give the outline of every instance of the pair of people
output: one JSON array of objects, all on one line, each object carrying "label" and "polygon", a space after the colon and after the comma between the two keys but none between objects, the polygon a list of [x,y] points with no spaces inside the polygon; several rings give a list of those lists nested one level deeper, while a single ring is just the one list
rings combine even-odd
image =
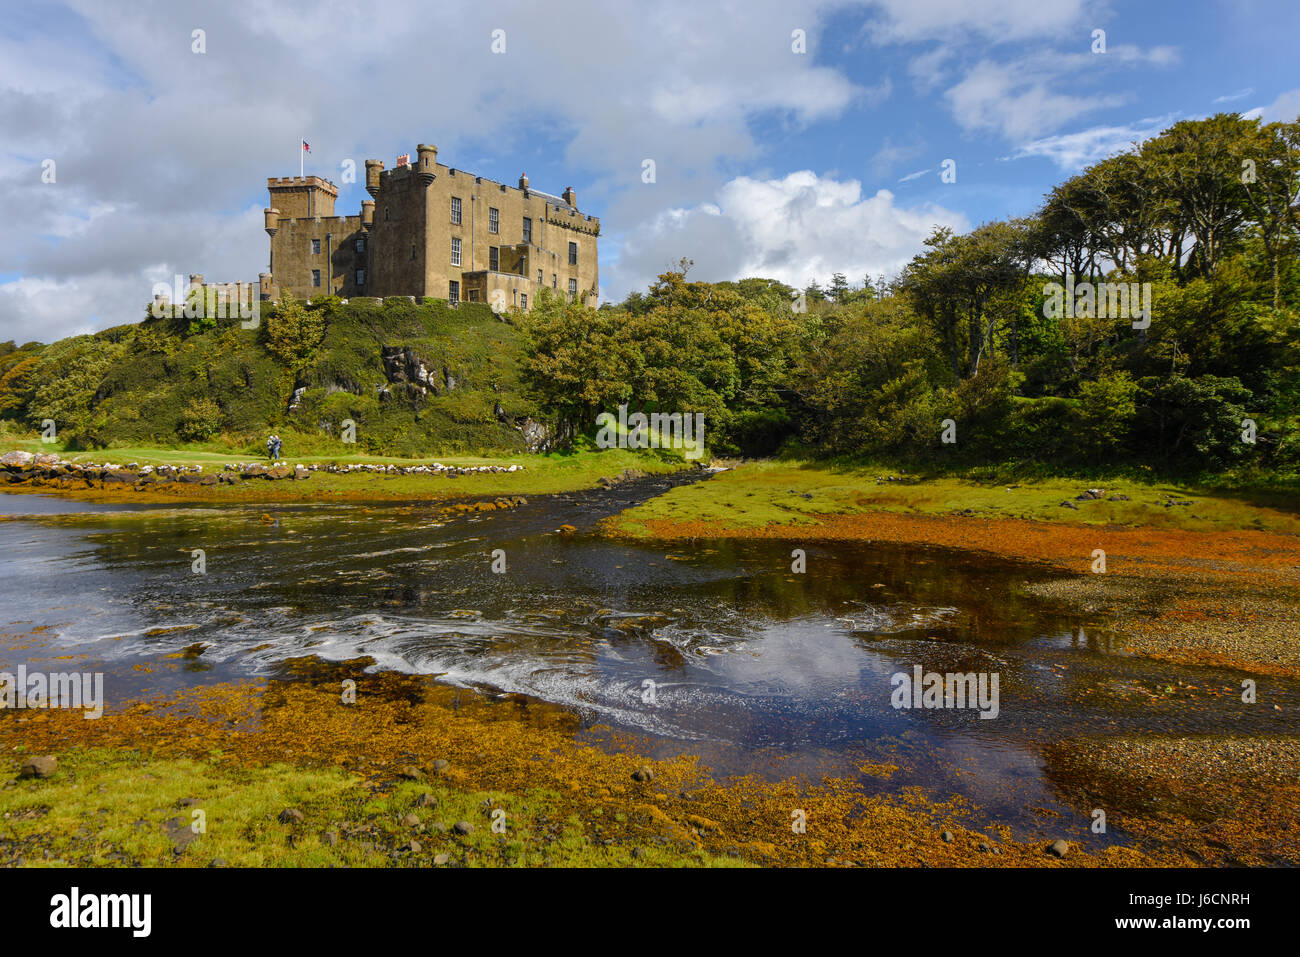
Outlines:
[{"label": "pair of people", "polygon": [[273,460],[278,460],[281,454],[282,442],[280,438],[277,434],[272,434],[267,441],[267,446],[269,457]]}]

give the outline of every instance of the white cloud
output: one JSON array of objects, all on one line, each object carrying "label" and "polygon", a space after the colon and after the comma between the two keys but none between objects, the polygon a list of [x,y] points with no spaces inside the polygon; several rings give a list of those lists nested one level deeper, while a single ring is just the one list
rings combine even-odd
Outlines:
[{"label": "white cloud", "polygon": [[906,42],[937,38],[956,39],[973,36],[996,42],[1016,41],[1043,36],[1059,37],[1102,16],[1101,4],[1086,0],[925,0],[874,0],[877,15],[870,21],[869,32],[876,42]]},{"label": "white cloud", "polygon": [[1128,97],[1116,94],[1096,94],[1085,96],[1054,92],[1045,79],[1028,70],[1020,63],[997,63],[985,60],[976,65],[961,81],[947,91],[945,96],[954,116],[963,127],[969,130],[994,130],[1013,140],[1023,139],[1054,130],[1089,112],[1122,104]]},{"label": "white cloud", "polygon": [[923,241],[937,224],[965,232],[970,226],[963,214],[929,203],[906,208],[896,205],[894,195],[886,189],[865,198],[858,180],[840,181],[804,170],[776,179],[735,178],[722,186],[713,201],[662,212],[625,236],[615,262],[603,271],[602,293],[606,299],[621,300],[629,291],[644,288],[655,276],[683,257],[695,260],[692,278],[715,281],[754,277],[772,278],[800,287],[815,277],[824,282],[837,270],[856,282],[866,275],[895,274],[923,247]]},{"label": "white cloud", "polygon": [[1159,133],[1175,121],[1175,114],[1162,117],[1144,119],[1128,125],[1099,126],[1072,133],[1041,138],[1022,145],[1008,158],[1045,157],[1050,159],[1062,170],[1073,172],[1105,158],[1123,152],[1135,143],[1139,143]]},{"label": "white cloud", "polygon": [[[483,5],[431,5],[422,0],[318,6],[301,0],[231,0],[196,11],[170,0],[71,0],[78,13],[29,18],[22,43],[0,35],[0,208],[26,228],[0,234],[0,271],[30,281],[0,293],[0,339],[49,338],[83,326],[91,308],[102,326],[135,320],[149,296],[142,263],[219,280],[252,279],[267,266],[267,240],[249,206],[267,176],[297,173],[297,136],[313,142],[307,169],[338,179],[341,160],[396,156],[422,141],[435,142],[444,161],[508,180],[529,168],[538,187],[558,192],[568,181],[548,183],[538,176],[542,153],[576,182],[589,206],[602,205],[606,223],[641,220],[665,206],[688,208],[716,195],[725,169],[760,155],[750,127],[759,116],[798,126],[831,119],[854,105],[877,103],[891,92],[888,78],[864,87],[809,55],[792,54],[787,23],[800,24],[814,40],[828,11],[821,0],[752,0],[726,18],[696,0],[667,0],[632,15],[601,0],[573,0],[559,13],[526,0]],[[457,119],[431,108],[430,90],[455,91]],[[40,184],[39,162],[47,156],[58,160],[58,185]],[[646,190],[639,181],[643,158],[656,159],[659,183]],[[340,212],[355,212],[364,192],[343,185]],[[206,54],[191,53],[191,30],[206,29]],[[506,30],[506,54],[491,53],[492,30]],[[31,242],[31,234],[62,237],[56,242]]]},{"label": "white cloud", "polygon": [[1230,102],[1241,99],[1254,93],[1254,88],[1245,88],[1234,93],[1222,95],[1211,101],[1215,104],[1220,104]]},{"label": "white cloud", "polygon": [[1296,122],[1300,117],[1300,88],[1280,94],[1274,102],[1266,106],[1258,107],[1242,115],[1247,118],[1260,118],[1264,123],[1279,122]]}]

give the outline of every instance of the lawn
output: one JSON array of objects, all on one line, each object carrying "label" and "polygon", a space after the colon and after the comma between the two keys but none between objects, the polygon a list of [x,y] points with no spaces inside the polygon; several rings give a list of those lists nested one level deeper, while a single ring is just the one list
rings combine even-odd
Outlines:
[{"label": "lawn", "polygon": [[[1253,529],[1300,534],[1300,503],[1276,493],[1212,489],[1167,482],[1142,483],[1129,478],[1112,481],[1063,477],[1012,482],[981,482],[967,478],[900,475],[879,467],[844,468],[812,463],[765,461],[742,464],[701,483],[678,487],[622,514],[619,529],[636,534],[644,521],[656,519],[685,522],[721,522],[733,527],[815,523],[824,516],[879,511],[918,515],[1008,518],[1081,524],[1127,525],[1207,531]],[[1105,499],[1077,500],[1089,488],[1104,488]],[[1130,500],[1110,500],[1123,494]]]}]

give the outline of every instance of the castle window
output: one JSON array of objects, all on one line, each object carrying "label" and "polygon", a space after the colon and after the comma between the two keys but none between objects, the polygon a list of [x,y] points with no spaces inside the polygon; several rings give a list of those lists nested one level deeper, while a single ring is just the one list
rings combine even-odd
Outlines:
[{"label": "castle window", "polygon": [[527,294],[520,294],[520,305],[521,309],[527,309]]},{"label": "castle window", "polygon": [[569,259],[569,265],[577,265],[578,259],[578,248],[577,243],[573,242],[568,243]]},{"label": "castle window", "polygon": [[384,213],[384,217],[385,221],[390,220],[390,211],[389,207],[385,207]]},{"label": "castle window", "polygon": [[569,278],[569,291],[570,295],[576,295],[578,290],[577,278]]},{"label": "castle window", "polygon": [[417,246],[413,243],[411,246],[411,253],[410,257],[413,262],[417,257]]},{"label": "castle window", "polygon": [[364,286],[365,282],[365,269],[357,269],[355,272],[355,285],[359,287]]},{"label": "castle window", "polygon": [[492,234],[499,234],[499,211],[495,208],[489,207],[488,231]]},{"label": "castle window", "polygon": [[531,218],[524,217],[523,222],[523,227],[522,232],[523,238],[523,242],[531,243],[532,239],[532,222]]},{"label": "castle window", "polygon": [[448,300],[450,304],[458,304],[460,297],[460,283],[453,280],[449,282],[449,295]]},{"label": "castle window", "polygon": [[499,247],[493,246],[489,248],[489,269],[492,271],[499,271]]},{"label": "castle window", "polygon": [[357,238],[355,245],[355,251],[358,253],[364,253],[365,249],[365,242],[364,238]]},{"label": "castle window", "polygon": [[451,265],[459,267],[462,261],[461,256],[461,238],[452,238],[451,243]]},{"label": "castle window", "polygon": [[462,225],[462,203],[460,197],[451,197],[451,223],[455,225]]},{"label": "castle window", "polygon": [[320,270],[312,270],[312,285],[318,288],[321,284],[321,275]]},{"label": "castle window", "polygon": [[552,289],[558,289],[557,280],[558,282],[557,276],[554,272],[552,278]]},{"label": "castle window", "polygon": [[544,279],[543,270],[539,268],[538,273],[538,277],[537,282],[538,280],[539,285],[543,283]]},{"label": "castle window", "polygon": [[311,239],[312,249],[312,254],[316,255],[320,254],[321,249],[320,246],[320,239]]}]

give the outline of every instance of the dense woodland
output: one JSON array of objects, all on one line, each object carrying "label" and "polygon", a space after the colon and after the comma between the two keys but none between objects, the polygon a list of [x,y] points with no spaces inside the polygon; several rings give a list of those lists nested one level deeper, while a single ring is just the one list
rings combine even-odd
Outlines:
[{"label": "dense woodland", "polygon": [[[964,468],[986,463],[1048,469],[1143,467],[1159,474],[1239,473],[1278,478],[1300,473],[1300,124],[1267,124],[1223,113],[1207,120],[1182,122],[1130,151],[1098,163],[1056,187],[1033,217],[985,224],[963,236],[938,228],[903,272],[895,278],[831,276],[799,290],[761,278],[719,283],[692,282],[685,259],[644,292],[595,311],[546,293],[529,313],[495,317],[482,305],[334,299],[276,304],[256,332],[239,331],[237,320],[151,319],[47,345],[0,346],[0,428],[21,432],[54,418],[63,438],[80,447],[219,441],[255,450],[270,427],[289,432],[288,448],[321,450],[336,442],[340,420],[354,418],[361,448],[395,455],[524,448],[522,423],[545,422],[552,436],[588,443],[598,414],[625,403],[634,411],[705,412],[710,450],[731,455],[793,454]],[[1149,284],[1149,325],[1094,307],[1054,308],[1050,284]],[[940,441],[946,419],[956,422],[956,443]],[[1252,419],[1255,442],[1242,441]]]}]

